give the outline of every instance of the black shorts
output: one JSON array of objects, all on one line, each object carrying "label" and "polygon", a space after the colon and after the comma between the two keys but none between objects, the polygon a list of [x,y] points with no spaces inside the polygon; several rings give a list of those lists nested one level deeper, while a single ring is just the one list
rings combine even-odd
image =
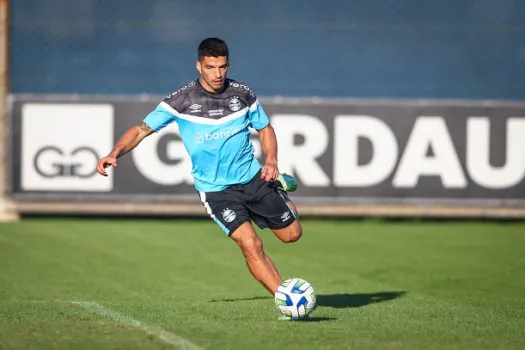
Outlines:
[{"label": "black shorts", "polygon": [[245,184],[233,185],[221,191],[215,192],[199,192],[201,200],[207,212],[210,216],[222,229],[229,236],[243,223],[250,220],[256,223],[260,228],[281,229],[286,227],[293,223],[296,219],[296,215],[292,209],[288,204],[289,199],[286,193],[276,187],[273,183],[262,180],[259,172],[251,181]]}]

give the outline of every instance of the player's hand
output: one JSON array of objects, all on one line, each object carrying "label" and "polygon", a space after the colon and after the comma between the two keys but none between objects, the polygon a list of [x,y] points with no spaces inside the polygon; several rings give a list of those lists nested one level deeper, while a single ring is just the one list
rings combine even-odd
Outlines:
[{"label": "player's hand", "polygon": [[105,169],[110,166],[117,167],[117,160],[115,157],[107,156],[102,158],[98,161],[98,163],[96,169],[96,170],[99,174],[104,176],[108,176],[108,175]]},{"label": "player's hand", "polygon": [[261,171],[261,179],[265,181],[272,181],[276,180],[279,175],[279,171],[276,163],[265,163]]}]

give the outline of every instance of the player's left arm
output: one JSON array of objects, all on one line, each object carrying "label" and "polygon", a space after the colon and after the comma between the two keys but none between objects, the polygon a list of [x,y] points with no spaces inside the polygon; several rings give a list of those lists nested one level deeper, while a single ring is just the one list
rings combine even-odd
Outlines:
[{"label": "player's left arm", "polygon": [[276,135],[268,117],[252,90],[250,92],[246,97],[249,104],[249,114],[250,126],[257,130],[264,155],[265,161],[261,171],[261,179],[268,181],[276,180],[279,175],[278,164],[278,148]]},{"label": "player's left arm", "polygon": [[262,168],[261,174],[261,178],[266,181],[273,181],[278,177],[279,173],[277,162],[277,155],[278,151],[277,140],[273,127],[269,124],[262,129],[258,130],[258,133],[265,158],[265,162]]}]

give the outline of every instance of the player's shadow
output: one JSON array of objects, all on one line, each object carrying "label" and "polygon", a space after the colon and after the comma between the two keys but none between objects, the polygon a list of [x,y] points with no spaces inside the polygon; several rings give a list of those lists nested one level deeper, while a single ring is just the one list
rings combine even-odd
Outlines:
[{"label": "player's shadow", "polygon": [[368,293],[362,293],[350,294],[346,293],[336,294],[322,294],[317,296],[317,305],[322,306],[336,308],[357,308],[372,304],[393,300],[404,296],[408,292],[402,291],[382,291],[384,292]]},{"label": "player's shadow", "polygon": [[[357,308],[376,303],[385,302],[403,297],[408,292],[402,291],[381,291],[383,292],[369,293],[361,293],[351,294],[347,293],[333,294],[321,294],[317,295],[317,306],[322,306],[336,308]],[[210,302],[225,302],[248,301],[271,299],[269,296],[255,296],[257,297],[222,299],[210,300]]]},{"label": "player's shadow", "polygon": [[271,297],[267,296],[255,296],[257,297],[238,298],[233,298],[219,299],[215,299],[208,301],[211,302],[228,302],[247,301],[253,301],[258,300],[271,299]]},{"label": "player's shadow", "polygon": [[[274,299],[268,296],[255,296],[257,297],[239,298],[217,299],[211,300],[208,302],[230,302],[251,301]],[[333,321],[337,319],[336,318],[328,317],[323,317],[312,316],[298,320],[292,321],[295,322],[299,322],[303,323],[316,322]]]}]

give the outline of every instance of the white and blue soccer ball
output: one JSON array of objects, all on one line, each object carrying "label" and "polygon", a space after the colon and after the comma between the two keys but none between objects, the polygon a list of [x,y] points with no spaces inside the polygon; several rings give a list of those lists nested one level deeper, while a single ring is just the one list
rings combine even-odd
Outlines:
[{"label": "white and blue soccer ball", "polygon": [[298,278],[291,278],[282,282],[275,293],[275,303],[282,315],[291,319],[299,319],[306,316],[316,308],[316,294],[312,285],[304,279]]}]

